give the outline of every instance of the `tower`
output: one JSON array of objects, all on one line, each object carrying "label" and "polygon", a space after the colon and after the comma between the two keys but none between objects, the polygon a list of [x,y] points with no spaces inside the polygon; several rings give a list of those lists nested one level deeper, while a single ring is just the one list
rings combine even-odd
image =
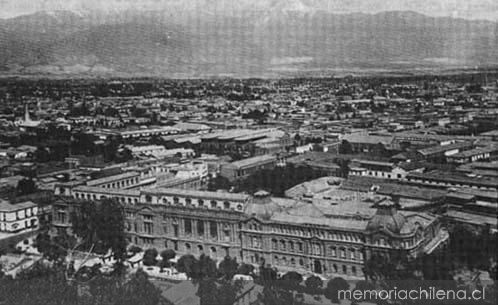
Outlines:
[{"label": "tower", "polygon": [[29,122],[31,121],[30,117],[28,104],[26,102],[25,107],[25,115],[24,120],[25,122]]}]

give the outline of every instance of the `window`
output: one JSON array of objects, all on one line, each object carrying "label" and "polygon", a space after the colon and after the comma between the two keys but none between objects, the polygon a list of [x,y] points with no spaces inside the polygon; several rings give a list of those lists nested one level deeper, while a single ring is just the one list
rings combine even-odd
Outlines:
[{"label": "window", "polygon": [[145,222],[144,225],[144,230],[146,234],[151,235],[153,234],[153,223]]},{"label": "window", "polygon": [[175,238],[176,236],[177,238],[179,234],[178,225],[179,224],[173,224],[173,229]]},{"label": "window", "polygon": [[199,199],[198,202],[198,206],[202,207],[203,205],[204,207],[204,201],[201,199]]},{"label": "window", "polygon": [[187,205],[191,205],[192,203],[192,199],[190,198],[186,198],[185,201]]},{"label": "window", "polygon": [[298,244],[298,248],[299,252],[303,252],[303,245],[300,241]]},{"label": "window", "polygon": [[341,248],[340,251],[340,257],[342,258],[346,258],[346,252],[344,248]]},{"label": "window", "polygon": [[168,226],[167,225],[163,225],[163,233],[166,234],[168,233]]},{"label": "window", "polygon": [[57,218],[58,222],[63,223],[67,222],[66,221],[66,213],[64,212],[58,212],[57,214]]},{"label": "window", "polygon": [[356,275],[357,274],[357,270],[355,266],[352,266],[351,269],[353,275]]},{"label": "window", "polygon": [[145,221],[152,221],[153,220],[153,216],[149,215],[143,215],[144,222]]},{"label": "window", "polygon": [[179,198],[177,197],[173,197],[173,202],[174,204],[178,204],[179,202]]},{"label": "window", "polygon": [[146,195],[145,198],[145,199],[147,203],[151,203],[152,201],[152,197],[150,195]]},{"label": "window", "polygon": [[174,248],[175,249],[173,250],[178,251],[178,242],[176,241],[173,242]]},{"label": "window", "polygon": [[286,248],[286,244],[284,240],[281,240],[280,243],[280,250],[283,250],[283,252]]},{"label": "window", "polygon": [[217,201],[213,200],[210,202],[211,208],[216,208],[217,206]]},{"label": "window", "polygon": [[356,253],[355,249],[350,249],[350,256],[351,260],[355,260]]},{"label": "window", "polygon": [[217,223],[214,221],[210,221],[210,236],[214,238],[216,238],[218,236],[217,227]]},{"label": "window", "polygon": [[347,267],[348,266],[344,265],[342,267],[342,272],[345,274],[347,274]]},{"label": "window", "polygon": [[295,259],[293,258],[291,258],[290,262],[291,266],[295,266]]},{"label": "window", "polygon": [[299,259],[299,264],[300,266],[304,266],[304,262],[303,259]]},{"label": "window", "polygon": [[336,251],[336,247],[330,247],[330,250],[331,256],[335,257],[337,255]]},{"label": "window", "polygon": [[197,223],[197,234],[201,236],[203,236],[205,231],[204,230],[204,221],[200,220],[198,220]]},{"label": "window", "polygon": [[186,243],[185,245],[185,249],[188,253],[191,249],[191,245],[188,243]]},{"label": "window", "polygon": [[288,245],[289,251],[293,252],[294,250],[294,242],[290,241],[289,241]]},{"label": "window", "polygon": [[188,234],[192,234],[192,221],[189,219],[185,219],[184,221],[185,229],[185,233]]},{"label": "window", "polygon": [[224,205],[224,209],[230,209],[230,203],[227,201],[226,201],[222,204]]},{"label": "window", "polygon": [[273,239],[272,240],[272,248],[273,250],[277,250],[278,248],[277,244],[277,240]]}]

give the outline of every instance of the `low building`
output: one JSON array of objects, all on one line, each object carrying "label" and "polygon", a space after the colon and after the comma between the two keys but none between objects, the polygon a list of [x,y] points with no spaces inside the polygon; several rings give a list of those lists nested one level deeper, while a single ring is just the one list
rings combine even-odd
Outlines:
[{"label": "low building", "polygon": [[38,207],[34,202],[29,201],[13,204],[5,200],[0,200],[0,232],[12,233],[16,233],[28,231],[32,231],[38,229]]},{"label": "low building", "polygon": [[404,180],[408,172],[402,168],[397,166],[396,167],[396,163],[365,160],[361,160],[355,159],[350,166],[349,175],[356,176],[365,176],[386,179],[400,180]]},{"label": "low building", "polygon": [[452,163],[461,164],[474,162],[479,161],[484,161],[496,158],[498,155],[498,147],[488,146],[490,147],[480,147],[469,150],[464,151],[451,155],[447,157],[447,162]]},{"label": "low building", "polygon": [[220,171],[220,175],[232,181],[237,180],[243,179],[256,172],[260,170],[267,169],[273,169],[277,165],[278,159],[275,155],[262,155],[233,162],[228,164],[222,165]]}]

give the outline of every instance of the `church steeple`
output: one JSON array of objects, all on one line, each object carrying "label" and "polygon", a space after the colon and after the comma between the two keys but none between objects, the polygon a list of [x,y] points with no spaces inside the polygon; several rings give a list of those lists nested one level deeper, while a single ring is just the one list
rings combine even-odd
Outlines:
[{"label": "church steeple", "polygon": [[25,107],[25,114],[24,121],[26,122],[30,122],[31,120],[29,112],[28,102],[27,104],[26,102]]}]

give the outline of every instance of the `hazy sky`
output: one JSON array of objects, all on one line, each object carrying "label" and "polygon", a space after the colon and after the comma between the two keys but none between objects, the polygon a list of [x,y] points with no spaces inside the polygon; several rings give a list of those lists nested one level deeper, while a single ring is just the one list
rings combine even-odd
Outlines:
[{"label": "hazy sky", "polygon": [[358,12],[369,13],[392,10],[410,10],[433,16],[450,16],[471,19],[484,19],[498,21],[498,0],[0,0],[0,18],[8,18],[20,15],[27,14],[42,10],[69,10],[82,12],[94,10],[117,11],[129,9],[140,10],[150,10],[163,9],[171,5],[185,9],[214,9],[218,11],[228,11],[265,8],[277,2],[286,3],[293,7],[297,7],[323,9],[331,12],[342,13]]}]

